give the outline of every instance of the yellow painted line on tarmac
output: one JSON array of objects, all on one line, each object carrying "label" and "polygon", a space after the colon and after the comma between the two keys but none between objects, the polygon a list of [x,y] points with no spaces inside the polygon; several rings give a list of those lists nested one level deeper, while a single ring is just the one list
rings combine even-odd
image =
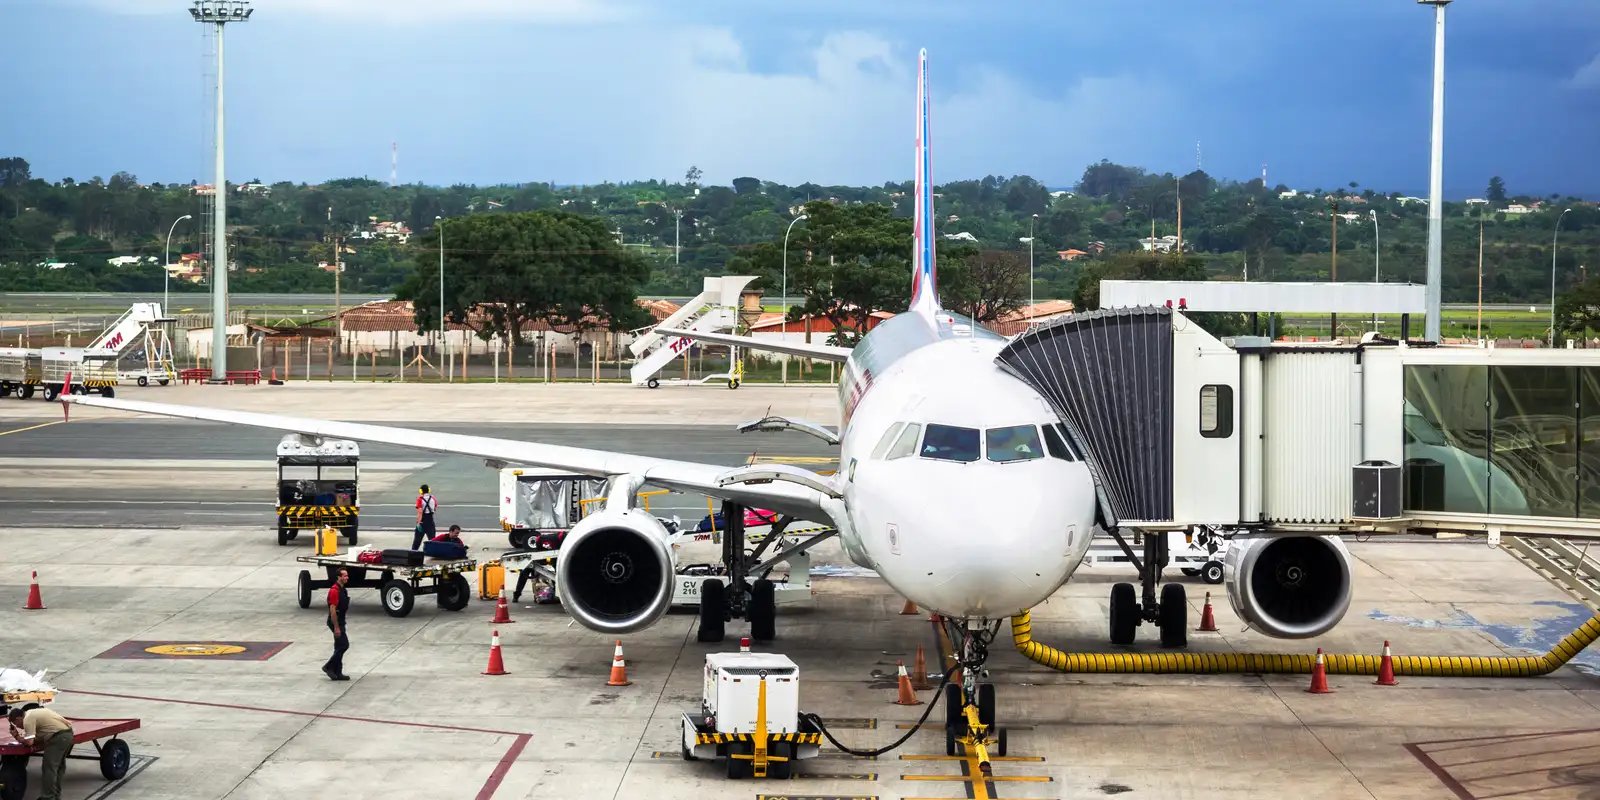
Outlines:
[{"label": "yellow painted line on tarmac", "polygon": [[0,431],[0,436],[8,435],[30,431],[55,425],[62,424],[65,420],[58,420],[56,421],[48,422],[22,428],[4,431]]},{"label": "yellow painted line on tarmac", "polygon": [[1040,783],[1053,782],[1053,777],[1049,776],[1028,775],[1018,776],[979,776],[959,775],[950,776],[944,775],[902,775],[902,780],[908,781],[973,783],[979,785],[985,782],[1019,782]]},{"label": "yellow painted line on tarmac", "polygon": [[[950,756],[931,754],[903,754],[898,757],[902,760],[931,761],[961,761],[966,760],[966,756]],[[1039,756],[991,756],[990,761],[995,762],[1044,762],[1046,758]]]}]

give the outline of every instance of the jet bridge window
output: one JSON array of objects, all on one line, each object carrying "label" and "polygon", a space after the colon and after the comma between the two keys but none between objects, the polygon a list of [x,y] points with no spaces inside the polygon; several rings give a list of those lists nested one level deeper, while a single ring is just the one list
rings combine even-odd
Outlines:
[{"label": "jet bridge window", "polygon": [[1233,431],[1233,388],[1227,385],[1209,384],[1201,387],[1199,397],[1200,434],[1207,438],[1229,438]]},{"label": "jet bridge window", "polygon": [[1002,463],[1038,459],[1044,456],[1037,427],[1031,424],[987,429],[986,434],[986,450],[988,460]]},{"label": "jet bridge window", "polygon": [[920,453],[922,458],[963,462],[974,462],[980,458],[980,434],[977,429],[933,424],[929,424]]}]

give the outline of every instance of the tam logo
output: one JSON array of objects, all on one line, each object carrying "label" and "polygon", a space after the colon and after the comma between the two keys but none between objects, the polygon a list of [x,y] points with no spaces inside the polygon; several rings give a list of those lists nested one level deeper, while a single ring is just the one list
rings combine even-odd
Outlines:
[{"label": "tam logo", "polygon": [[669,343],[669,347],[673,353],[680,353],[687,349],[691,344],[691,340],[683,337],[677,337]]},{"label": "tam logo", "polygon": [[103,349],[110,350],[114,350],[124,341],[124,337],[122,333],[118,332],[105,344]]}]

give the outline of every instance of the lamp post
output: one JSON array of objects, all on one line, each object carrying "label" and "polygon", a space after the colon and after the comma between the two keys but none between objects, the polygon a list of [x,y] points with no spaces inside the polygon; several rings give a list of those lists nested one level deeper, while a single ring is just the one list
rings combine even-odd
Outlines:
[{"label": "lamp post", "polygon": [[170,316],[170,311],[168,297],[168,281],[170,277],[170,240],[177,224],[182,221],[192,219],[192,215],[186,214],[175,220],[169,230],[164,253],[163,270],[164,274],[163,287],[163,302],[162,307],[164,315]]},{"label": "lamp post", "polygon": [[1030,328],[1035,312],[1035,296],[1034,282],[1035,260],[1034,250],[1035,230],[1035,224],[1040,215],[1034,213],[1030,220],[1030,231],[1028,240],[1029,248],[1029,311],[1027,317]]},{"label": "lamp post", "polygon": [[674,239],[674,261],[675,265],[680,262],[681,254],[680,238],[681,218],[683,213],[681,209],[672,209],[675,216]]},{"label": "lamp post", "polygon": [[[783,265],[782,279],[783,313],[780,329],[785,336],[787,332],[787,317],[789,310],[787,291],[787,245],[790,233],[795,224],[808,218],[806,214],[800,214],[787,226],[784,240],[782,261]],[[786,386],[787,380],[787,364],[789,359],[786,355],[781,365],[782,373],[782,381]]]},{"label": "lamp post", "polygon": [[[1368,212],[1374,225],[1375,244],[1374,249],[1374,283],[1380,283],[1381,265],[1381,237],[1378,217],[1374,208]],[[1374,312],[1373,319],[1373,331],[1378,330],[1378,315]]]},{"label": "lamp post", "polygon": [[439,235],[439,297],[440,337],[440,353],[442,361],[446,351],[445,311],[444,300],[444,233],[442,216],[435,216]]},{"label": "lamp post", "polygon": [[1558,217],[1552,240],[1551,279],[1551,300],[1549,346],[1553,347],[1555,331],[1556,273],[1556,247],[1561,223],[1565,215],[1572,210],[1568,207]]},{"label": "lamp post", "polygon": [[226,187],[224,163],[224,25],[231,22],[241,23],[248,20],[253,13],[247,0],[194,0],[190,13],[195,21],[216,26],[216,109],[214,153],[215,163],[212,289],[213,296],[212,383],[226,383],[227,278],[226,215]]},{"label": "lamp post", "polygon": [[1426,311],[1425,328],[1425,339],[1437,343],[1440,339],[1441,314],[1442,246],[1442,164],[1443,152],[1445,9],[1452,0],[1417,0],[1418,4],[1433,6],[1435,11],[1435,30],[1429,208],[1429,227],[1425,298]]}]

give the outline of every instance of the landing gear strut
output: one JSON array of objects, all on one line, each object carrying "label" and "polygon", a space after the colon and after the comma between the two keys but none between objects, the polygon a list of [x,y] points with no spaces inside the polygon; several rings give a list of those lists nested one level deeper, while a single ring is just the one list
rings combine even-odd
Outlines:
[{"label": "landing gear strut", "polygon": [[741,618],[750,621],[751,638],[756,641],[769,641],[775,638],[775,585],[768,579],[769,567],[754,580],[750,579],[753,566],[759,564],[766,550],[781,539],[780,533],[792,520],[781,516],[772,526],[772,531],[754,552],[747,552],[744,520],[745,508],[741,505],[725,502],[721,508],[725,526],[722,535],[722,561],[726,569],[726,583],[714,578],[706,580],[701,587],[699,624],[697,640],[703,642],[720,642],[725,638],[725,622]]},{"label": "landing gear strut", "polygon": [[981,772],[986,775],[990,773],[990,755],[1006,756],[1007,752],[1007,730],[996,723],[997,717],[995,685],[981,680],[987,676],[986,663],[989,645],[999,630],[1000,621],[976,620],[963,621],[944,619],[945,631],[956,645],[960,682],[946,685],[944,698],[946,705],[945,739],[947,756],[970,754],[976,758]]},{"label": "landing gear strut", "polygon": [[1185,590],[1183,584],[1169,583],[1161,586],[1157,600],[1157,583],[1168,562],[1168,539],[1165,531],[1150,532],[1142,534],[1143,558],[1137,558],[1118,530],[1110,533],[1123,548],[1138,570],[1142,590],[1137,600],[1133,584],[1119,583],[1112,586],[1109,609],[1110,641],[1117,645],[1132,645],[1135,639],[1137,627],[1144,621],[1159,626],[1161,647],[1181,648],[1187,645],[1187,606]]}]

